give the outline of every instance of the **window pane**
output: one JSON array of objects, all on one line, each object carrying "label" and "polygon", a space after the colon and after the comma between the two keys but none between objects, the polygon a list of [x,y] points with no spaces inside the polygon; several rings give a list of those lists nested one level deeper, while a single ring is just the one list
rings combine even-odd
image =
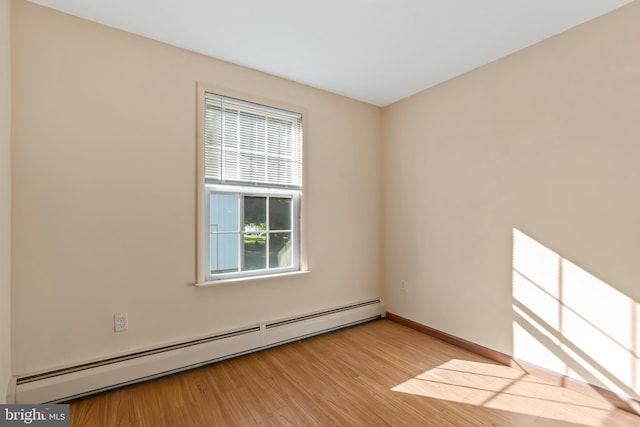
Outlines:
[{"label": "window pane", "polygon": [[223,180],[238,180],[238,155],[237,151],[230,150],[224,149],[222,153],[222,159],[221,172]]},{"label": "window pane", "polygon": [[204,130],[205,152],[205,176],[212,182],[239,181],[243,182],[301,186],[302,118],[298,113],[271,108],[249,102],[241,102],[213,94],[205,94],[205,126]]},{"label": "window pane", "polygon": [[239,199],[240,195],[237,193],[210,193],[210,233],[234,231],[239,232]]},{"label": "window pane", "polygon": [[238,112],[234,110],[229,109],[225,109],[222,119],[222,123],[223,127],[222,132],[222,143],[225,148],[236,150],[238,149]]},{"label": "window pane", "polygon": [[251,233],[244,235],[244,257],[243,270],[257,270],[266,268],[266,235],[263,233]]},{"label": "window pane", "polygon": [[266,116],[245,112],[240,112],[240,147],[242,150],[246,150],[254,152],[259,152],[264,151],[265,131]]},{"label": "window pane", "polygon": [[239,243],[238,234],[212,234],[210,237],[210,264],[211,274],[213,274],[238,271],[238,247]]},{"label": "window pane", "polygon": [[266,167],[266,163],[264,155],[252,153],[239,153],[239,179],[243,181],[252,182],[265,182]]},{"label": "window pane", "polygon": [[219,103],[212,100],[207,100],[205,114],[205,178],[220,179],[221,152],[222,134],[222,114]]},{"label": "window pane", "polygon": [[279,157],[267,156],[267,176],[268,182],[287,182],[292,180],[294,173],[292,164],[291,160],[278,158]]},{"label": "window pane", "polygon": [[269,154],[280,155],[286,155],[292,152],[293,148],[293,122],[269,117],[267,129],[268,133],[267,144],[267,150]]},{"label": "window pane", "polygon": [[266,202],[267,198],[264,196],[244,196],[244,231],[247,232],[266,231]]},{"label": "window pane", "polygon": [[273,233],[269,235],[269,268],[289,267],[292,263],[291,240],[291,233]]},{"label": "window pane", "polygon": [[269,230],[291,230],[291,207],[292,199],[289,197],[269,197]]}]

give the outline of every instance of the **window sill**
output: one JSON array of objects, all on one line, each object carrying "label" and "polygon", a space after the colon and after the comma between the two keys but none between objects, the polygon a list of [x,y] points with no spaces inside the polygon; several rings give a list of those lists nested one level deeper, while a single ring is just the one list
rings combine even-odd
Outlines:
[{"label": "window sill", "polygon": [[309,269],[302,271],[296,271],[284,273],[268,275],[254,276],[242,277],[229,279],[225,279],[205,282],[195,283],[195,287],[209,287],[233,283],[256,281],[260,281],[276,279],[284,277],[293,276],[304,275],[310,273]]}]

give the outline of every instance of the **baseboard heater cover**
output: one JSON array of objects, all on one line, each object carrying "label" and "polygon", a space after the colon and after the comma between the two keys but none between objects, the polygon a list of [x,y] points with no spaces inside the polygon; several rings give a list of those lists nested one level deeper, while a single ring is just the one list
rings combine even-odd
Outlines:
[{"label": "baseboard heater cover", "polygon": [[190,369],[245,354],[379,318],[385,316],[385,305],[380,298],[283,319],[277,320],[232,331],[216,334],[211,336],[140,352],[32,375],[22,376],[16,379],[14,392],[8,395],[12,403],[29,404],[64,401],[102,391]]}]

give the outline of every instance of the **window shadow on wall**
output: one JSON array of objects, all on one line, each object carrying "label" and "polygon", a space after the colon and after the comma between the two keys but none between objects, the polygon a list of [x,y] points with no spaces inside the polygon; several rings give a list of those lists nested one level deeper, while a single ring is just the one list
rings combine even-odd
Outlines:
[{"label": "window shadow on wall", "polygon": [[637,302],[522,232],[514,228],[513,234],[512,290],[513,328],[513,357],[588,383],[600,386],[625,396],[637,399],[640,381],[638,306]]}]

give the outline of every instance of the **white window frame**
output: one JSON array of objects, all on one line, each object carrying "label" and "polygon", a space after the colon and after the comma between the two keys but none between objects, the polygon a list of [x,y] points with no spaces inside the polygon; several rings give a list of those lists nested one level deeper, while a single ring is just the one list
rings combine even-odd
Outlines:
[{"label": "white window frame", "polygon": [[[198,82],[197,87],[197,167],[196,218],[197,222],[196,241],[196,286],[206,286],[224,283],[274,277],[308,272],[305,257],[303,233],[304,225],[302,214],[303,208],[302,185],[292,188],[237,182],[227,181],[220,183],[209,183],[205,178],[205,105],[207,94],[226,94],[222,96],[265,107],[266,112],[270,109],[290,111],[303,116],[303,109],[286,104],[269,100],[260,99],[244,94],[235,93]],[[292,263],[290,267],[274,268],[227,273],[211,274],[209,246],[209,236],[210,232],[209,221],[209,196],[212,191],[220,192],[239,193],[246,195],[283,195],[292,197]],[[267,268],[269,255],[267,251]]]}]

